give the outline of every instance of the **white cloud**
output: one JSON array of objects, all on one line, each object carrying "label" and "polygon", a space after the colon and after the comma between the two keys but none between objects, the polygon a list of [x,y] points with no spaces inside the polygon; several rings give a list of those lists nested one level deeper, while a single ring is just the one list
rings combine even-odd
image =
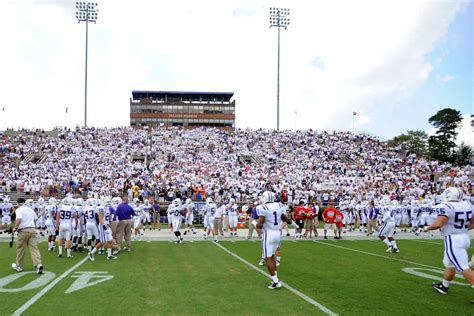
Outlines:
[{"label": "white cloud", "polygon": [[445,74],[447,75],[438,75],[437,78],[436,78],[439,83],[444,84],[456,78],[454,76],[450,74]]},{"label": "white cloud", "polygon": [[[237,127],[274,128],[276,120],[276,94],[277,30],[268,27],[268,7],[273,6],[291,7],[291,26],[281,32],[281,128],[295,128],[294,110],[298,109],[297,128],[350,129],[353,109],[366,114],[356,117],[356,125],[362,126],[368,122],[373,99],[380,97],[406,97],[428,78],[434,68],[425,58],[445,34],[450,23],[464,3],[453,1],[380,1],[370,0],[342,2],[338,1],[255,1],[179,0],[171,2],[147,0],[128,1],[100,0],[98,24],[89,26],[89,123],[98,126],[120,126],[129,124],[129,100],[132,89],[234,91],[237,102]],[[84,24],[78,25],[74,16],[74,2],[46,0],[0,1],[0,28],[7,31],[0,33],[0,40],[9,46],[0,51],[0,105],[8,108],[0,115],[0,127],[35,126],[48,128],[60,124],[72,126],[83,123],[84,37]],[[64,113],[68,105],[69,115]]]},{"label": "white cloud", "polygon": [[457,145],[460,145],[461,143],[465,143],[465,144],[473,147],[474,149],[474,126],[472,125],[472,121],[471,114],[465,114],[461,117],[463,117],[460,127],[458,130],[458,135],[456,141]]}]

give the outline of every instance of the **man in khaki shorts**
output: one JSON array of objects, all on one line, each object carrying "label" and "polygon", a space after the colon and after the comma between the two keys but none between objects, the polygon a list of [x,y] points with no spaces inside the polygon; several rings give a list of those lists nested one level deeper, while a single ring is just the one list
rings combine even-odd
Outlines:
[{"label": "man in khaki shorts", "polygon": [[12,264],[12,268],[18,272],[23,271],[23,266],[26,248],[29,248],[33,264],[36,269],[37,274],[43,274],[43,266],[41,260],[41,255],[38,248],[37,239],[37,234],[35,228],[35,222],[38,218],[34,210],[29,207],[24,205],[26,199],[20,198],[17,201],[19,206],[15,211],[15,229],[18,233],[18,237],[16,247],[17,251],[16,262]]}]

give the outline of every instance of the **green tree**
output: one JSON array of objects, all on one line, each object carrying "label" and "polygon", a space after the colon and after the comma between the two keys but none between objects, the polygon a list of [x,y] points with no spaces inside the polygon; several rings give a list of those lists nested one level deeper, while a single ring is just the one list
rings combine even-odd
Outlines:
[{"label": "green tree", "polygon": [[474,157],[474,153],[472,147],[466,145],[463,141],[456,152],[456,164],[460,166],[464,166],[469,164],[473,164]]},{"label": "green tree", "polygon": [[455,150],[456,146],[455,141],[457,134],[456,130],[459,126],[462,120],[461,112],[454,109],[447,108],[437,112],[436,114],[429,118],[429,123],[434,126],[437,130],[435,135],[429,137],[428,141],[429,147],[429,151],[432,157],[439,160],[447,162],[455,163],[456,159],[456,155]]},{"label": "green tree", "polygon": [[402,134],[393,138],[393,139],[388,141],[389,146],[401,146],[405,150],[419,154],[425,155],[427,152],[427,143],[428,137],[425,131],[419,130],[409,130],[406,134]]}]

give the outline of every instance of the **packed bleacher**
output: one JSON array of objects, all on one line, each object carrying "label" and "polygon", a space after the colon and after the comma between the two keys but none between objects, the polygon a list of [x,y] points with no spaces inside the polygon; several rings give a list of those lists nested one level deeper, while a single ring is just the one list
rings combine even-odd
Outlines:
[{"label": "packed bleacher", "polygon": [[132,196],[151,196],[170,201],[177,197],[190,197],[198,201],[210,196],[217,201],[232,197],[243,203],[256,199],[259,192],[270,189],[290,202],[302,199],[322,201],[346,199],[360,201],[380,198],[388,195],[400,199],[418,199],[438,193],[449,183],[454,183],[469,195],[472,189],[470,166],[459,168],[404,152],[397,148],[391,148],[375,137],[347,132],[248,130],[227,131],[214,128],[185,129],[180,127],[159,127],[149,131],[127,127],[109,129],[87,128],[73,130],[61,129],[53,134],[25,130],[10,136],[4,133],[0,143],[0,189],[2,193],[23,192],[27,194],[47,196],[70,193],[86,196],[116,196],[126,193]]}]

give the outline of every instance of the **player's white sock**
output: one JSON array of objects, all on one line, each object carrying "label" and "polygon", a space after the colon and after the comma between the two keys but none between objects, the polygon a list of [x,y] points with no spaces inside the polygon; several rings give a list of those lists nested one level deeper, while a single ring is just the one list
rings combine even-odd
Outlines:
[{"label": "player's white sock", "polygon": [[443,280],[442,283],[443,286],[447,288],[450,286],[451,282],[452,281]]},{"label": "player's white sock", "polygon": [[392,242],[391,240],[391,245],[396,249],[398,249],[397,245],[395,240],[393,240]]},{"label": "player's white sock", "polygon": [[58,250],[60,255],[62,255],[62,250],[63,250],[61,245],[60,247],[59,245]]},{"label": "player's white sock", "polygon": [[112,248],[107,248],[107,254],[109,257],[112,256]]},{"label": "player's white sock", "polygon": [[273,275],[275,276],[271,276],[272,282],[274,283],[278,283],[279,281],[277,274]]},{"label": "player's white sock", "polygon": [[66,249],[67,255],[67,256],[71,256],[71,249],[69,248]]},{"label": "player's white sock", "polygon": [[91,254],[95,254],[97,252],[97,248],[94,247],[91,252]]},{"label": "player's white sock", "polygon": [[393,245],[390,243],[391,242],[387,240],[389,239],[385,239],[383,241],[386,245],[387,243],[387,247],[388,245],[389,247]]}]

